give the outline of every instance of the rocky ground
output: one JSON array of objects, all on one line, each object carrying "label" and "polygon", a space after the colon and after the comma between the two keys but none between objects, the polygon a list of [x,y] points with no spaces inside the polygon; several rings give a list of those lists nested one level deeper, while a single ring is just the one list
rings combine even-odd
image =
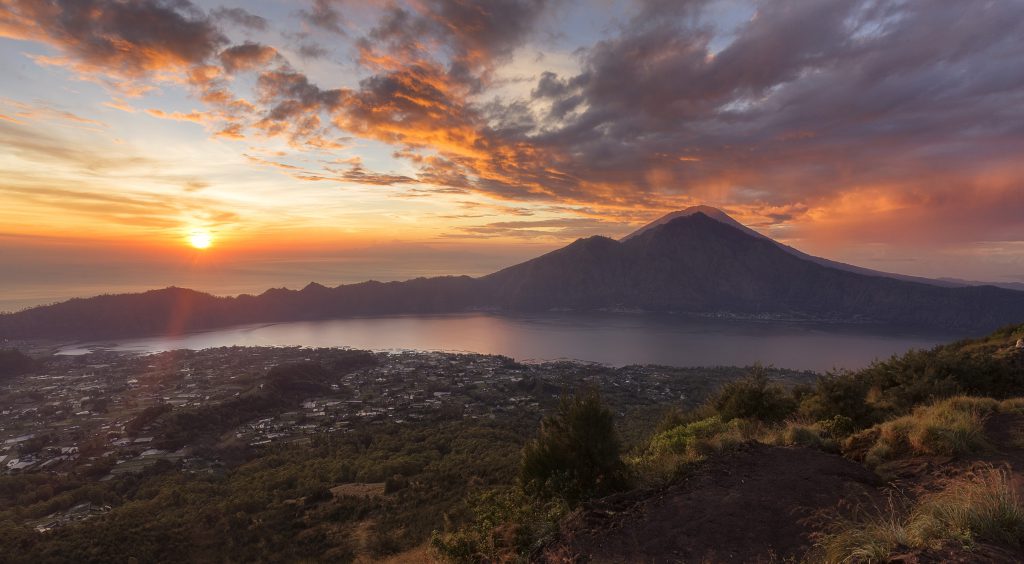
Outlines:
[{"label": "rocky ground", "polygon": [[[850,514],[853,508],[884,508],[893,500],[908,503],[970,473],[993,467],[1007,469],[1017,490],[1024,493],[1024,416],[999,414],[988,419],[986,431],[993,448],[986,452],[968,457],[919,457],[887,463],[873,472],[849,458],[808,448],[768,446],[755,442],[713,460],[678,483],[662,489],[635,491],[599,500],[576,512],[564,525],[561,539],[546,550],[546,558],[552,562],[779,562],[804,560],[813,544],[814,536],[838,515]],[[958,545],[896,551],[891,561],[907,563],[968,562],[1024,562],[1024,553],[978,543],[968,550]]]}]

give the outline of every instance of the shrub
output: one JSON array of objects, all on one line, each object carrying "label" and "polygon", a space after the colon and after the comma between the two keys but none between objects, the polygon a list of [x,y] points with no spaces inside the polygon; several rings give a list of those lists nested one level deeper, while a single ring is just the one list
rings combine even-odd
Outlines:
[{"label": "shrub", "polygon": [[830,440],[826,440],[822,435],[821,429],[816,426],[807,425],[798,423],[791,422],[775,433],[772,442],[778,445],[793,446],[797,446],[827,450],[831,450],[835,448],[835,443]]},{"label": "shrub", "polygon": [[653,436],[649,444],[649,452],[656,455],[672,453],[673,454],[682,454],[701,450],[699,443],[729,430],[729,426],[722,422],[721,418],[716,416],[676,427]]},{"label": "shrub", "polygon": [[676,478],[687,466],[701,461],[713,454],[727,450],[764,434],[764,426],[756,421],[737,419],[725,423],[716,415],[667,430],[654,435],[640,454],[630,459],[630,463],[642,481],[654,484],[662,483]]},{"label": "shrub", "polygon": [[847,437],[854,433],[856,429],[855,425],[852,419],[843,415],[836,415],[829,419],[820,421],[816,424],[823,432],[833,439],[839,440]]},{"label": "shrub", "polygon": [[736,419],[754,419],[766,422],[782,421],[796,410],[796,402],[782,386],[770,383],[766,369],[760,365],[755,365],[748,376],[744,379],[728,383],[709,401],[724,423]]},{"label": "shrub", "polygon": [[434,552],[441,560],[451,562],[507,562],[521,560],[526,561],[557,535],[559,523],[568,512],[568,506],[561,500],[541,501],[525,497],[521,491],[509,488],[477,493],[470,502],[473,518],[469,524],[453,531],[444,533],[434,532],[430,544]]},{"label": "shrub", "polygon": [[851,373],[841,375],[832,375],[818,379],[813,393],[806,394],[802,397],[799,407],[799,413],[802,418],[812,420],[827,420],[837,417],[847,418],[859,427],[870,425],[878,421],[878,414],[876,409],[866,401],[870,387],[869,382]]},{"label": "shrub", "polygon": [[894,416],[905,415],[918,405],[957,395],[988,396],[1000,399],[1024,394],[1024,373],[1015,355],[1005,354],[1007,344],[1013,342],[1013,336],[1024,333],[1024,326],[1003,328],[987,338],[963,341],[926,350],[915,350],[877,362],[862,370],[829,375],[818,380],[812,393],[799,393],[799,413],[803,420],[826,420],[838,415],[849,417],[857,428],[864,428]]},{"label": "shrub", "polygon": [[604,406],[596,388],[571,398],[563,396],[558,412],[542,421],[538,437],[524,447],[518,482],[525,493],[546,499],[558,497],[572,504],[593,497],[608,494],[626,487],[626,468],[620,456],[620,444],[615,432],[612,412]]}]

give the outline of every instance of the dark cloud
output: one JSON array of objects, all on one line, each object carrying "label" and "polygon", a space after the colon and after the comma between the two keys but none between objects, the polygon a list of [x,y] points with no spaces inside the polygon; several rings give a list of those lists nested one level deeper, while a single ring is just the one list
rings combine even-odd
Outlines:
[{"label": "dark cloud", "polygon": [[229,22],[248,29],[259,31],[266,31],[269,27],[267,20],[242,8],[235,7],[231,8],[221,7],[211,11],[211,16],[219,20]]},{"label": "dark cloud", "polygon": [[299,16],[302,21],[311,26],[317,28],[341,35],[345,34],[343,27],[344,19],[338,7],[344,0],[313,0],[309,9],[304,9],[299,11]]},{"label": "dark cloud", "polygon": [[340,148],[344,145],[335,139],[335,135],[325,125],[321,116],[336,111],[351,96],[347,91],[339,89],[323,90],[311,83],[305,75],[285,67],[261,73],[257,80],[257,93],[266,110],[263,116],[253,125],[267,135],[287,137],[293,145],[313,147],[323,149]]},{"label": "dark cloud", "polygon": [[223,50],[219,55],[220,60],[225,70],[230,73],[255,69],[264,67],[276,59],[280,59],[277,50],[272,47],[252,42],[245,42],[244,44],[236,45]]},{"label": "dark cloud", "polygon": [[113,0],[0,0],[0,35],[34,39],[50,43],[75,60],[80,67],[99,69],[131,78],[140,77],[154,71],[178,69],[207,60],[226,40],[220,30],[188,0],[136,0],[129,2]]},{"label": "dark cloud", "polygon": [[305,59],[317,59],[325,57],[328,53],[328,49],[313,43],[300,43],[298,46],[298,52],[300,56]]},{"label": "dark cloud", "polygon": [[339,171],[336,179],[361,184],[367,184],[385,186],[414,184],[418,181],[408,176],[382,173],[367,170],[360,164],[353,164],[347,170]]},{"label": "dark cloud", "polygon": [[[1024,4],[1003,0],[972,10],[957,2],[791,1],[760,2],[756,16],[739,28],[733,40],[717,53],[711,48],[713,31],[693,16],[703,3],[691,2],[677,17],[663,10],[643,10],[615,34],[583,52],[583,71],[569,78],[543,72],[533,90],[531,106],[538,116],[534,130],[524,133],[524,121],[509,136],[542,149],[544,155],[569,156],[551,163],[575,181],[556,190],[572,197],[565,188],[612,185],[616,193],[634,198],[715,197],[753,206],[789,203],[824,205],[861,186],[887,185],[892,195],[940,178],[950,188],[926,191],[948,199],[947,190],[967,191],[982,170],[1002,167],[1024,146],[1019,119],[1024,102],[1024,74],[1014,69],[1024,54]],[[920,194],[907,194],[908,201],[920,201]]]},{"label": "dark cloud", "polygon": [[488,84],[495,64],[503,61],[532,34],[538,20],[552,4],[557,4],[559,0],[482,0],[474,2],[459,0],[426,0],[403,7],[396,4],[391,5],[368,35],[359,41],[363,62],[369,66],[393,70],[402,65],[413,64],[421,65],[434,60],[434,49],[439,46],[447,59],[446,70],[449,79],[477,92]]}]

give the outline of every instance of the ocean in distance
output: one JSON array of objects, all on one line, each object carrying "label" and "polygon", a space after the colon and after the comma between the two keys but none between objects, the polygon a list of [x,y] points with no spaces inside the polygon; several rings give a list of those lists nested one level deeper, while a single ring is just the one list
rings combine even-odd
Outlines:
[{"label": "ocean in distance", "polygon": [[375,317],[249,325],[171,337],[144,338],[102,343],[84,343],[63,347],[61,354],[81,354],[97,349],[153,353],[179,349],[201,349],[226,346],[276,346],[343,347],[376,350],[418,350],[502,354],[520,361],[579,360],[619,366],[633,364],[658,364],[676,366],[748,365],[758,362],[779,367],[822,372],[834,369],[860,369],[874,361],[915,348],[927,348],[964,336],[914,332],[858,325],[705,318],[642,314],[549,314],[522,316],[479,314]]}]

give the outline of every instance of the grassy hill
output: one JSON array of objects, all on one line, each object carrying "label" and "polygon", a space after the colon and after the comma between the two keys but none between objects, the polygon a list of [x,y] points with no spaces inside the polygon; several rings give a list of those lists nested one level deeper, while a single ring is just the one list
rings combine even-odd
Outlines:
[{"label": "grassy hill", "polygon": [[[621,455],[631,481],[617,493],[581,502],[560,495],[532,496],[523,487],[515,501],[486,499],[476,507],[476,520],[434,537],[438,557],[452,561],[687,561],[732,562],[767,561],[877,562],[899,557],[906,561],[1021,561],[1024,549],[1024,351],[1014,347],[1024,328],[1014,325],[977,340],[967,340],[891,358],[860,371],[826,375],[812,385],[781,387],[756,368],[746,380],[729,383],[697,409],[672,413],[649,438]],[[567,473],[583,481],[587,475],[569,469],[548,469],[550,478],[565,483]],[[571,422],[548,422],[549,427],[572,429]],[[587,489],[562,485],[563,492]]]}]

